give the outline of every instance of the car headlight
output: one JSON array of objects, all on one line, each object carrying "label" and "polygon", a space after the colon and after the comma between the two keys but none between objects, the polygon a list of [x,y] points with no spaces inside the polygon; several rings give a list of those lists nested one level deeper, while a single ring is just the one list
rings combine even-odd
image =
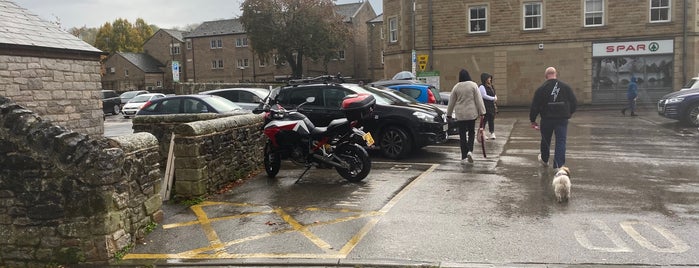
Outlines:
[{"label": "car headlight", "polygon": [[434,122],[435,116],[436,115],[424,112],[418,111],[412,112],[414,113],[412,114],[420,120],[426,122]]},{"label": "car headlight", "polygon": [[682,102],[684,99],[684,97],[675,97],[677,98],[673,98],[667,99],[665,103],[668,104]]}]

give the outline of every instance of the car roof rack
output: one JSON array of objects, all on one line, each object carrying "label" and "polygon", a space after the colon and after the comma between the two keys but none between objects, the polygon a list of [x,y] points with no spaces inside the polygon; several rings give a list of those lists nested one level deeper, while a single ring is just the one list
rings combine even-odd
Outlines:
[{"label": "car roof rack", "polygon": [[293,79],[288,81],[289,86],[290,85],[294,85],[309,84],[317,83],[334,84],[345,83],[345,81],[343,77],[338,73],[338,74],[334,76],[332,75],[322,75],[315,77],[299,79]]}]

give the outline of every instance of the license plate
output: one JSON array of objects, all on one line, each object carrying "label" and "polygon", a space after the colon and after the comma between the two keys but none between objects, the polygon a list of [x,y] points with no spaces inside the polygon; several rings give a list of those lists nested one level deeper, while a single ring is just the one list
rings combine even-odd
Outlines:
[{"label": "license plate", "polygon": [[448,131],[449,126],[447,125],[449,124],[445,124],[444,126],[443,124],[443,131]]},{"label": "license plate", "polygon": [[374,144],[374,140],[372,136],[368,131],[367,133],[363,135],[363,139],[367,142],[367,146],[372,146]]}]

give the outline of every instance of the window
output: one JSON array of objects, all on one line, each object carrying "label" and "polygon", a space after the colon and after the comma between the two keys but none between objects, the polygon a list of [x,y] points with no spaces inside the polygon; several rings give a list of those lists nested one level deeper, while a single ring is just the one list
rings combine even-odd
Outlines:
[{"label": "window", "polygon": [[157,81],[156,83],[156,87],[162,87],[162,81]]},{"label": "window", "polygon": [[186,43],[186,47],[189,51],[190,50],[192,49],[192,45],[191,40],[187,40]]},{"label": "window", "polygon": [[480,6],[474,7],[469,8],[469,33],[482,33],[487,32],[487,10],[485,6]]},{"label": "window", "polygon": [[535,30],[542,29],[542,2],[535,2],[531,3],[524,3],[524,30]]},{"label": "window", "polygon": [[222,40],[220,39],[213,39],[215,40],[211,40],[211,49],[216,49],[224,47],[222,45]]},{"label": "window", "polygon": [[220,59],[218,60],[212,60],[212,69],[222,69],[224,68],[224,64],[222,59],[221,61]]},{"label": "window", "polygon": [[268,63],[268,59],[264,58],[260,59],[259,60],[259,67],[265,67]]},{"label": "window", "polygon": [[650,22],[670,22],[670,0],[650,0]]},{"label": "window", "polygon": [[341,60],[345,60],[345,52],[344,50],[340,50],[339,52],[338,50],[338,59]]},{"label": "window", "polygon": [[394,17],[389,19],[388,28],[389,26],[389,42],[393,43],[398,41],[398,29],[397,18]]},{"label": "window", "polygon": [[171,44],[170,46],[171,54],[169,55],[179,55],[180,53],[180,44],[178,43],[174,44]]},{"label": "window", "polygon": [[238,59],[237,62],[237,66],[240,67],[249,67],[249,59]]},{"label": "window", "polygon": [[385,28],[381,27],[380,32],[380,39],[383,40],[385,39],[385,36],[384,29]]},{"label": "window", "polygon": [[128,69],[125,69],[124,72],[124,76],[126,77],[130,76],[129,75]]},{"label": "window", "polygon": [[381,64],[384,64],[384,50],[382,50],[381,53]]},{"label": "window", "polygon": [[244,38],[237,38],[236,41],[236,47],[247,47],[248,45],[248,40],[245,36]]},{"label": "window", "polygon": [[584,22],[584,26],[600,26],[604,25],[604,0],[585,0],[585,8],[584,15],[585,17]]}]

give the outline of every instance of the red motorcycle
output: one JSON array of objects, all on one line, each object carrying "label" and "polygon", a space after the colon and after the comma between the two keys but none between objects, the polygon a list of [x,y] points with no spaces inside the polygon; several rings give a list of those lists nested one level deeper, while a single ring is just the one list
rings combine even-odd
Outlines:
[{"label": "red motorcycle", "polygon": [[[373,139],[370,133],[363,132],[360,128],[362,120],[372,113],[375,102],[374,96],[367,94],[355,94],[344,97],[342,104],[342,108],[347,118],[335,119],[326,127],[316,127],[306,116],[299,112],[286,110],[280,105],[261,104],[262,108],[256,108],[253,112],[257,114],[265,112],[263,132],[268,138],[264,150],[264,165],[267,175],[271,178],[275,177],[280,169],[282,160],[287,159],[306,167],[306,168],[296,181],[297,183],[312,166],[320,168],[335,168],[339,175],[351,182],[358,182],[362,180],[369,174],[371,167],[371,161],[367,152],[364,148],[373,145]],[[308,97],[305,102],[296,107],[297,111],[302,105],[315,102],[315,97]]]}]

